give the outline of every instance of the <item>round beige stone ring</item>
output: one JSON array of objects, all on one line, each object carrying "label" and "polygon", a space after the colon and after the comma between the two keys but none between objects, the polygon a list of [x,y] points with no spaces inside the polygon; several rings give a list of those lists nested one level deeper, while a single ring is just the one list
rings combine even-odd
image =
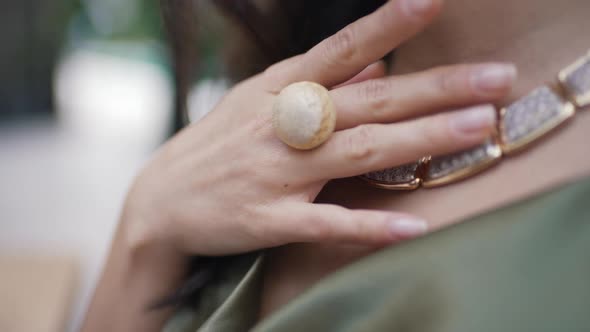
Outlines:
[{"label": "round beige stone ring", "polygon": [[276,136],[287,145],[296,149],[303,150],[309,150],[319,146],[327,140],[334,131],[336,122],[336,112],[328,90],[324,87],[316,83],[310,82],[298,82],[290,85],[283,89],[277,97],[273,107],[272,121]]}]

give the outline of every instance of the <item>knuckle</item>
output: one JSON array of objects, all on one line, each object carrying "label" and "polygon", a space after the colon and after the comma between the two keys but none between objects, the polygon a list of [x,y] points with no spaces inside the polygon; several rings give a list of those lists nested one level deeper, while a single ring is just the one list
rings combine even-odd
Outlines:
[{"label": "knuckle", "polygon": [[347,26],[338,32],[330,38],[327,39],[324,49],[325,55],[324,53],[325,58],[332,62],[341,63],[345,63],[351,61],[356,56],[358,52],[354,30],[351,26]]},{"label": "knuckle", "polygon": [[382,116],[387,107],[390,88],[390,82],[387,80],[370,80],[365,83],[359,91],[360,95],[359,97],[370,109],[370,110],[378,121]]},{"label": "knuckle", "polygon": [[348,135],[345,141],[345,155],[346,159],[353,161],[368,159],[374,156],[376,147],[376,140],[374,131],[370,125],[361,125],[353,129],[352,128],[350,135]]},{"label": "knuckle", "polygon": [[283,70],[284,66],[284,62],[279,62],[273,64],[268,67],[262,72],[262,76],[267,78],[269,79],[273,79],[277,77]]},{"label": "knuckle", "polygon": [[330,239],[334,237],[336,232],[332,224],[329,220],[322,218],[314,218],[316,219],[309,220],[310,224],[308,228],[308,235],[310,239],[316,241],[321,240]]},{"label": "knuckle", "polygon": [[276,64],[271,66],[264,70],[264,71],[261,75],[261,79],[267,82],[272,82],[271,84],[267,84],[266,89],[269,92],[276,95],[280,93],[280,89],[282,80],[282,73],[279,69],[280,64]]},{"label": "knuckle", "polygon": [[297,57],[290,58],[274,64],[265,69],[258,78],[263,84],[265,90],[270,93],[274,95],[279,94],[282,88],[281,87],[285,86],[288,82],[288,78],[295,69],[298,68],[301,63],[301,56],[295,56]]},{"label": "knuckle", "polygon": [[433,77],[431,81],[435,94],[442,95],[454,92],[455,82],[455,78],[456,76],[453,71],[449,70],[445,68],[437,68],[432,71]]},{"label": "knuckle", "polygon": [[252,137],[258,137],[262,138],[267,139],[274,136],[274,131],[272,123],[272,116],[270,112],[261,112],[252,116],[249,122],[249,126],[244,126],[251,131]]}]

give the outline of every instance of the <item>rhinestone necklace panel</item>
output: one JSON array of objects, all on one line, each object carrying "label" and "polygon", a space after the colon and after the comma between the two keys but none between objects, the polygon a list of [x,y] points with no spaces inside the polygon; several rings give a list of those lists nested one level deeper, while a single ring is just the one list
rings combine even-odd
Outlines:
[{"label": "rhinestone necklace panel", "polygon": [[413,163],[360,175],[361,179],[376,187],[392,190],[413,190],[421,187],[430,188],[445,185],[465,179],[481,172],[499,162],[503,158],[526,148],[557,128],[575,115],[576,111],[586,108],[590,105],[590,50],[588,53],[566,68],[559,73],[556,86],[543,85],[499,111],[499,123],[495,135],[484,143],[474,148],[449,155],[434,157],[425,157]]}]

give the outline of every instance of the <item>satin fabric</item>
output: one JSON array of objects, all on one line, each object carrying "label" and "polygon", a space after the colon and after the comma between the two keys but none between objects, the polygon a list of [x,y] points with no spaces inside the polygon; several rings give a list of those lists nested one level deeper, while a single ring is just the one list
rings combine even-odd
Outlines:
[{"label": "satin fabric", "polygon": [[206,317],[190,311],[178,313],[164,331],[224,331],[288,332],[293,331],[418,331],[422,332],[503,331],[590,331],[590,178],[561,188],[474,218],[408,243],[386,249],[358,261],[329,276],[263,321],[256,323],[259,304],[263,258],[258,258],[221,306]]}]

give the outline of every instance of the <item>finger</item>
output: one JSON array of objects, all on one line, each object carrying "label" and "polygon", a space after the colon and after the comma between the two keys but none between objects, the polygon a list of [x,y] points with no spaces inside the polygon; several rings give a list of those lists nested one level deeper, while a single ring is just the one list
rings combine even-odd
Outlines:
[{"label": "finger", "polygon": [[277,220],[281,220],[275,227],[281,227],[275,231],[285,243],[300,242],[330,242],[354,244],[377,245],[389,244],[423,235],[428,231],[428,224],[420,219],[406,214],[369,210],[351,210],[340,206],[328,204],[294,203],[287,203],[280,210]]},{"label": "finger", "polygon": [[302,81],[313,81],[328,87],[337,85],[349,79],[357,74],[370,64],[381,59],[393,49],[426,27],[440,11],[442,4],[442,0],[390,0],[375,12],[349,25],[337,33],[318,44],[297,61],[284,62],[279,66],[273,67],[283,74],[281,78],[271,74],[275,88],[279,90],[291,83]]},{"label": "finger", "polygon": [[485,105],[458,111],[440,114],[415,120],[391,124],[366,124],[351,129],[335,132],[325,144],[316,149],[303,154],[300,159],[308,168],[313,170],[310,180],[322,180],[353,176],[412,162],[428,155],[441,155],[466,149],[481,143],[492,135],[495,129],[496,119],[496,112],[493,106]]},{"label": "finger", "polygon": [[336,129],[342,129],[350,128],[365,123],[387,123],[425,115],[446,108],[493,101],[504,96],[510,92],[516,77],[516,67],[511,64],[482,64],[478,65],[459,65],[438,68],[414,74],[370,80],[338,88],[331,91],[331,95],[338,113]]},{"label": "finger", "polygon": [[349,80],[332,88],[335,89],[349,85],[358,83],[363,82],[369,80],[381,78],[385,76],[386,72],[386,64],[382,61],[377,61],[367,67],[362,71],[358,74]]}]

